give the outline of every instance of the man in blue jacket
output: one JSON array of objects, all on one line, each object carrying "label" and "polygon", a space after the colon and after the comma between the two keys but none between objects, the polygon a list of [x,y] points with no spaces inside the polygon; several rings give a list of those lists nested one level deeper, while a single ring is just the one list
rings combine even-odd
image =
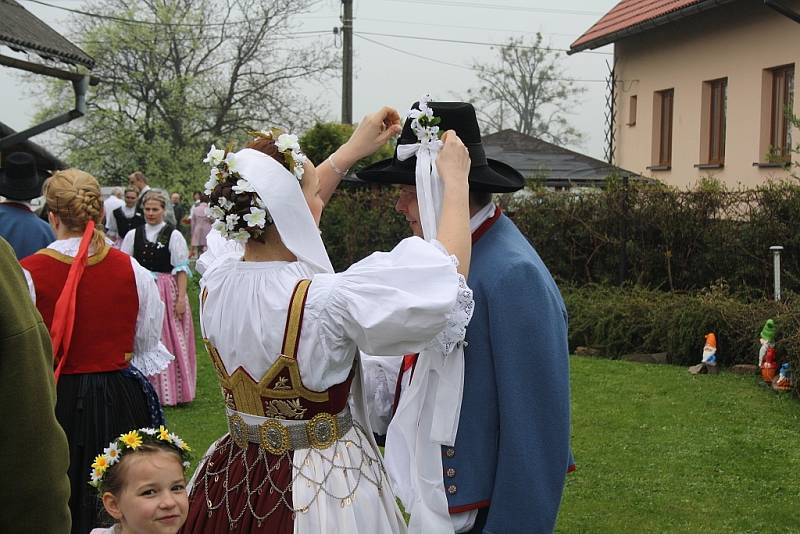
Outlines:
[{"label": "man in blue jacket", "polygon": [[7,199],[0,204],[0,236],[4,237],[11,245],[19,261],[53,242],[55,237],[50,226],[33,212],[29,201],[42,195],[43,178],[38,172],[36,162],[31,154],[20,152],[15,152],[8,155],[0,171],[0,195]]},{"label": "man in blue jacket", "polygon": [[[548,533],[554,529],[566,473],[573,468],[569,444],[570,424],[567,312],[558,288],[538,254],[510,219],[492,201],[492,193],[513,192],[525,186],[523,176],[506,164],[485,157],[474,109],[469,103],[430,102],[435,116],[441,118],[440,131],[454,129],[470,151],[470,207],[473,244],[468,284],[474,293],[474,312],[466,334],[464,392],[455,446],[442,448],[443,479],[454,531],[492,534],[525,533]],[[415,189],[415,157],[400,162],[396,157],[372,165],[356,174],[364,181],[399,184],[402,190],[395,209],[404,215],[415,235],[422,235]],[[405,356],[398,385],[413,378],[414,356]],[[408,120],[397,144],[417,143]]]}]

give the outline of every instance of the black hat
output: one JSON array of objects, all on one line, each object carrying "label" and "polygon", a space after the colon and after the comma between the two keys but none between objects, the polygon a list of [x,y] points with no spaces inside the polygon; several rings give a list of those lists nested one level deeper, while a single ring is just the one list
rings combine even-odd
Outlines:
[{"label": "black hat", "polygon": [[36,162],[33,156],[24,152],[12,152],[5,158],[4,165],[0,170],[0,195],[12,200],[20,200],[25,201],[41,196],[44,178],[38,174]]},{"label": "black hat", "polygon": [[[482,145],[480,131],[474,108],[470,103],[460,102],[429,102],[428,105],[441,121],[438,125],[441,131],[454,130],[468,149],[471,160],[469,179],[470,189],[474,191],[497,192],[511,192],[521,189],[524,185],[524,177],[512,167],[499,161],[487,158]],[[355,173],[363,181],[393,184],[406,184],[413,185],[417,182],[415,178],[416,156],[403,161],[398,161],[396,148],[393,158],[379,161]],[[416,135],[411,128],[411,120],[406,120],[397,145],[418,143]],[[417,101],[411,108],[420,109]]]}]

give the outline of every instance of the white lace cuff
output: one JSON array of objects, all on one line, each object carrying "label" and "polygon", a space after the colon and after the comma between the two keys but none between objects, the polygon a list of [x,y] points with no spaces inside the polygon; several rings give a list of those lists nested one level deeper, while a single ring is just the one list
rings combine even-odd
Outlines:
[{"label": "white lace cuff", "polygon": [[134,354],[131,362],[140,372],[146,376],[152,376],[158,374],[167,368],[170,362],[174,360],[174,356],[166,349],[162,342],[159,342],[155,350]]},{"label": "white lace cuff", "polygon": [[[459,274],[458,295],[453,307],[448,314],[447,325],[434,339],[429,346],[447,355],[460,343],[464,341],[467,326],[472,316],[474,308],[473,291],[469,288],[463,275]],[[456,256],[450,256],[456,264],[457,262]]]}]

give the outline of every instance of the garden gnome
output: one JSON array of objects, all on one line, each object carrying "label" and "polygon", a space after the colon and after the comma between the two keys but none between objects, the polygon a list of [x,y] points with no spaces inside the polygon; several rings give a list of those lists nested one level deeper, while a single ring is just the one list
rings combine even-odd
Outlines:
[{"label": "garden gnome", "polygon": [[782,364],[780,368],[779,375],[773,382],[773,389],[780,391],[787,391],[791,389],[793,384],[792,383],[790,365],[788,362]]},{"label": "garden gnome", "polygon": [[693,374],[701,374],[710,373],[715,374],[719,372],[717,365],[716,359],[717,345],[715,333],[709,333],[705,335],[705,343],[701,363],[689,368],[689,372]]},{"label": "garden gnome", "polygon": [[775,359],[775,352],[774,343],[776,326],[773,320],[769,318],[766,322],[760,334],[761,347],[759,353],[759,365],[762,377],[766,383],[771,383],[776,373],[778,365]]}]

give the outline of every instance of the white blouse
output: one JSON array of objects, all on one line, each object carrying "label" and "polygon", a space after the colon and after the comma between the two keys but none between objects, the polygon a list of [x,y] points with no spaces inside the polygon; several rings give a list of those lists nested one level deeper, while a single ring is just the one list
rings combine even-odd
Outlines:
[{"label": "white blouse", "polygon": [[[169,239],[170,262],[173,267],[172,275],[180,271],[184,271],[191,275],[188,265],[189,252],[185,237],[176,229],[174,229]],[[148,224],[144,224],[146,240],[152,243],[156,241],[158,235],[161,230],[166,224],[165,221],[155,225]],[[133,256],[134,242],[136,229],[132,229],[124,237],[120,250],[132,256]]]},{"label": "white blouse", "polygon": [[[158,374],[165,369],[174,357],[160,341],[164,314],[164,305],[162,301],[156,284],[151,273],[131,257],[131,264],[134,274],[139,303],[135,331],[132,364],[147,376]],[[82,238],[74,237],[53,242],[47,247],[67,256],[76,257]],[[29,272],[23,269],[33,301],[36,302],[34,282]],[[112,245],[107,239],[107,245]],[[90,255],[94,251],[90,248]]]},{"label": "white blouse", "polygon": [[[420,351],[432,342],[447,343],[463,336],[469,316],[455,309],[464,304],[459,299],[459,288],[464,279],[457,272],[452,258],[441,248],[416,237],[405,239],[390,252],[373,254],[339,274],[313,274],[300,262],[245,262],[230,256],[214,264],[204,275],[200,285],[207,290],[207,298],[201,312],[201,327],[204,335],[215,345],[229,374],[240,366],[256,379],[263,376],[276,360],[281,351],[288,306],[294,286],[300,279],[311,278],[298,351],[298,363],[304,386],[319,392],[343,382],[351,371],[357,347],[371,354],[402,354]],[[455,317],[463,318],[460,325]]]}]

